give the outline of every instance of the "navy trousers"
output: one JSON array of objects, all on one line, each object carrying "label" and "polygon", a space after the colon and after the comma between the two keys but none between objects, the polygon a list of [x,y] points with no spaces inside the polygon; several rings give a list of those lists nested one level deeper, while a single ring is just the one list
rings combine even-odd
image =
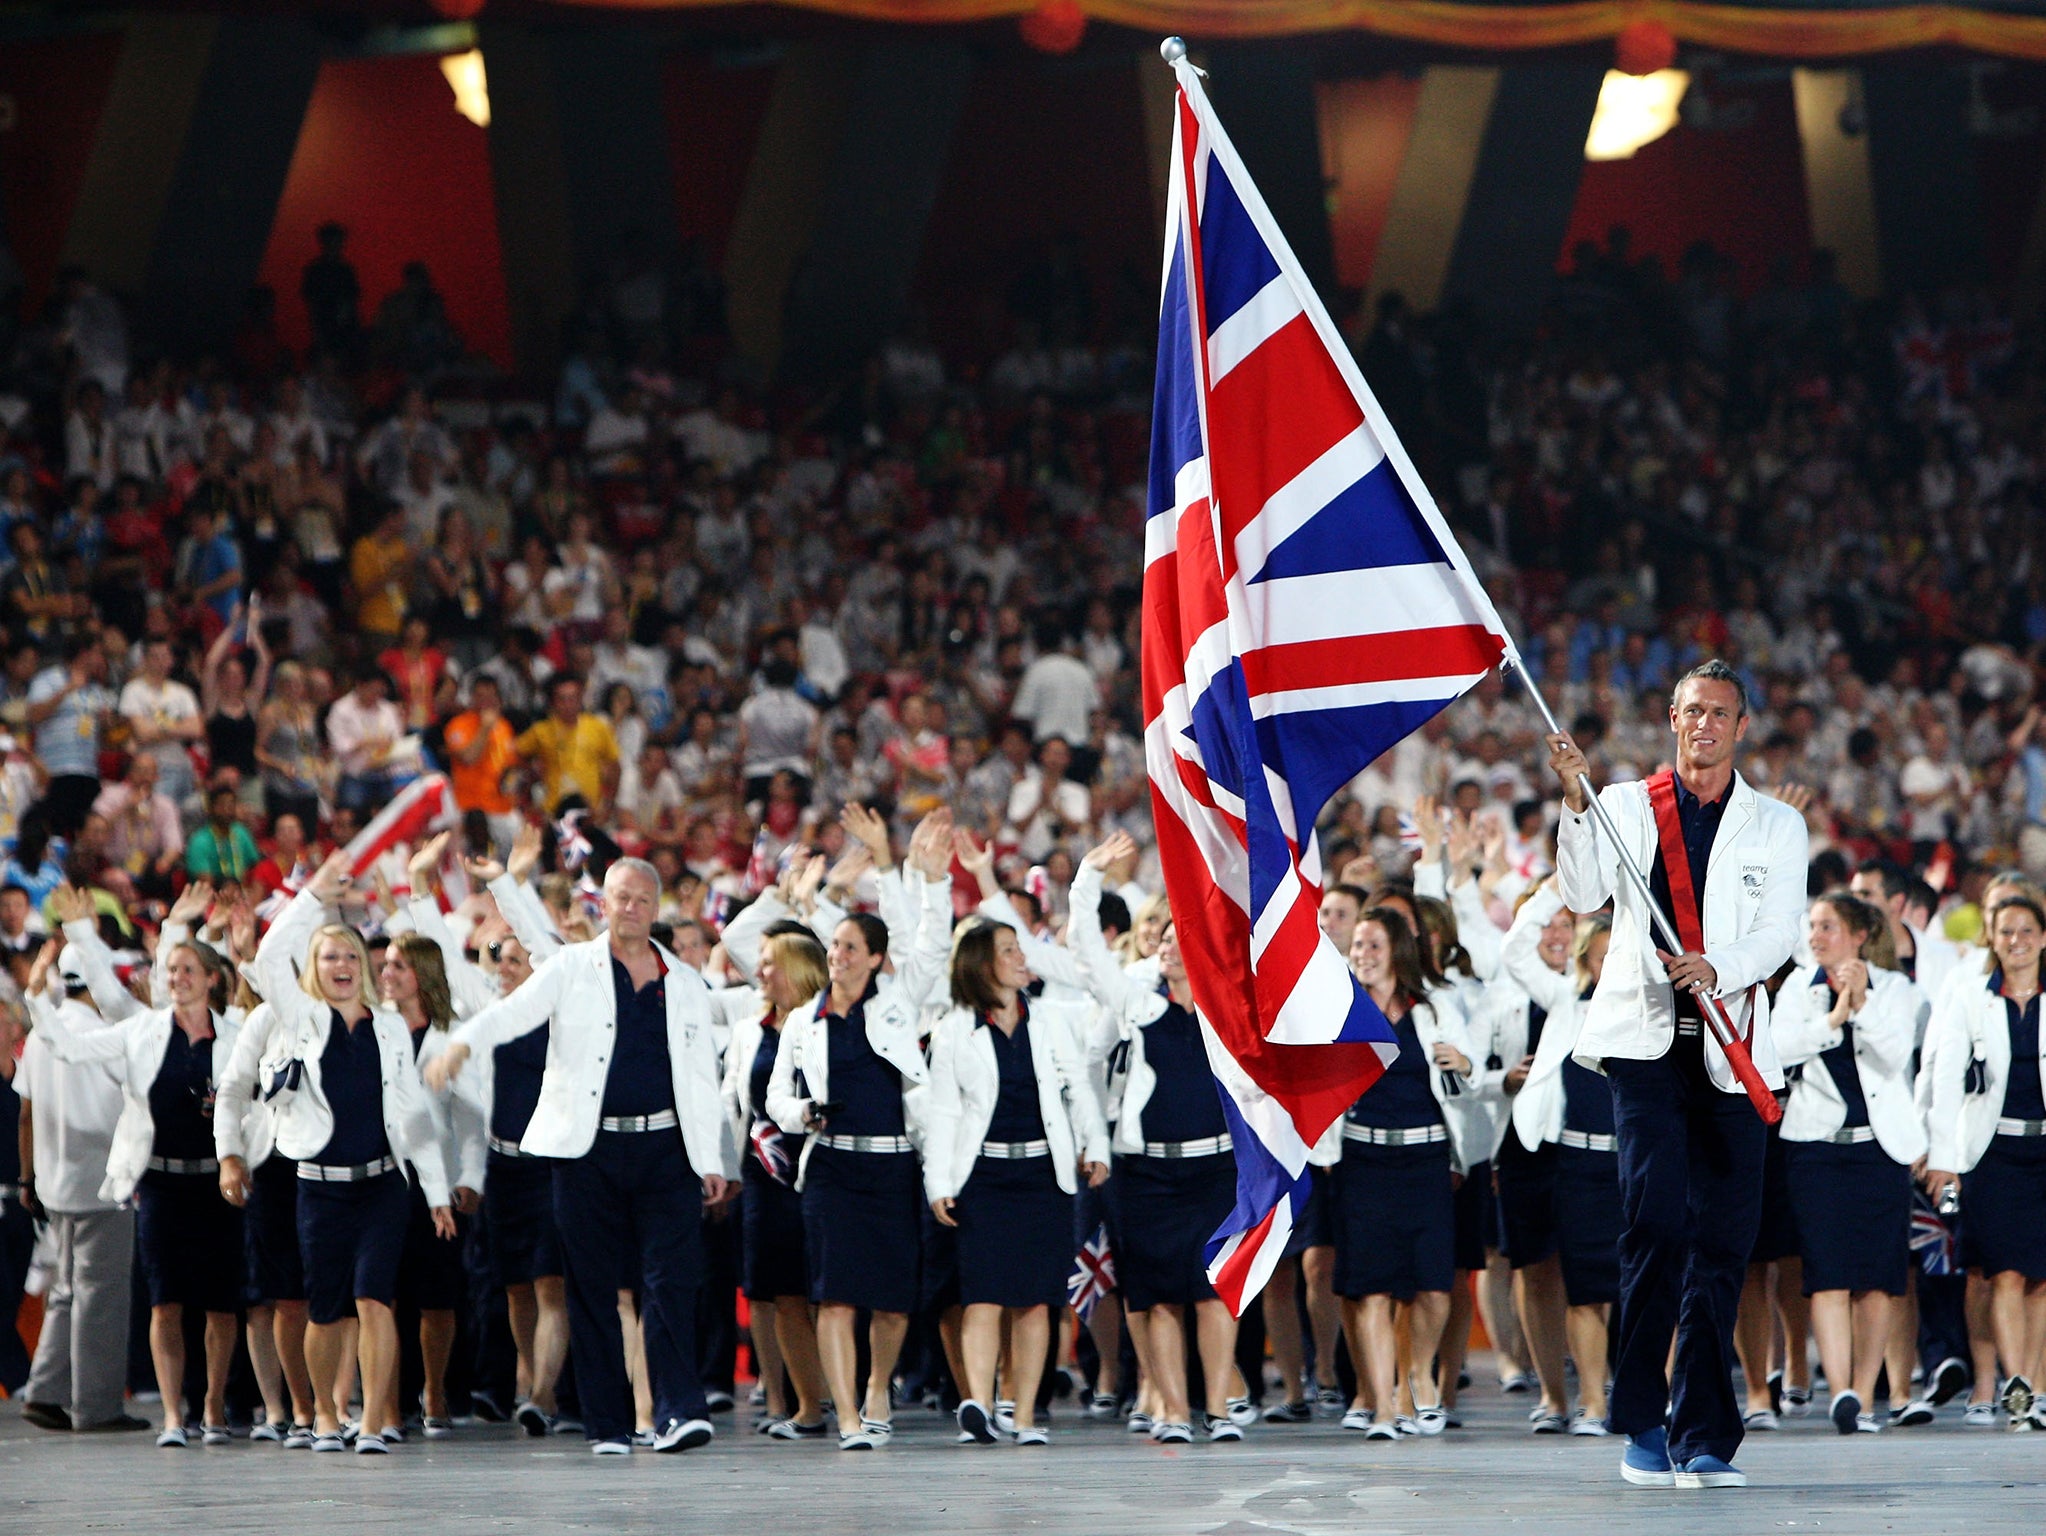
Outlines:
[{"label": "navy trousers", "polygon": [[599,1131],[588,1155],[554,1164],[554,1204],[563,1250],[571,1346],[586,1432],[592,1441],[628,1439],[634,1431],[634,1409],[617,1307],[618,1291],[637,1287],[657,1427],[670,1420],[708,1417],[696,1360],[695,1315],[703,1276],[700,1179],[692,1172],[679,1132],[671,1130],[628,1133]]},{"label": "navy trousers", "polygon": [[[1760,1223],[1766,1128],[1744,1095],[1721,1092],[1706,1075],[1699,1038],[1679,1037],[1668,1054],[1653,1062],[1608,1058],[1604,1063],[1613,1091],[1623,1214],[1618,1339],[1608,1425],[1616,1432],[1636,1436],[1669,1419],[1669,1454],[1679,1464],[1704,1454],[1732,1460],[1743,1436],[1741,1405],[1735,1396],[1733,1334],[1746,1263]],[[1673,1331],[1676,1342],[1674,1374],[1665,1375]]]}]

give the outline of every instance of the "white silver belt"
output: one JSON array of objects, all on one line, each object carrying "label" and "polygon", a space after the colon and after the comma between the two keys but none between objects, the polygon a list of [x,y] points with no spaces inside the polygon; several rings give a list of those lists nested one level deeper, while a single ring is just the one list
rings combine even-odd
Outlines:
[{"label": "white silver belt", "polygon": [[1234,1150],[1231,1134],[1225,1133],[1218,1136],[1175,1142],[1145,1142],[1143,1156],[1167,1159],[1181,1159],[1217,1155]]},{"label": "white silver belt", "polygon": [[1018,1142],[984,1141],[980,1149],[980,1156],[1001,1160],[1018,1160],[1050,1156],[1050,1145],[1047,1139]]},{"label": "white silver belt", "polygon": [[1616,1134],[1593,1133],[1565,1128],[1558,1137],[1559,1146],[1580,1150],[1609,1153],[1616,1150]]},{"label": "white silver belt", "polygon": [[301,1160],[297,1165],[297,1178],[307,1181],[348,1183],[363,1182],[397,1170],[399,1165],[394,1156],[386,1155],[371,1163],[359,1165],[325,1165]]},{"label": "white silver belt", "polygon": [[817,1144],[834,1151],[880,1154],[896,1154],[914,1152],[915,1145],[907,1135],[898,1136],[821,1135],[817,1139]]},{"label": "white silver belt", "polygon": [[666,1130],[679,1128],[679,1120],[676,1110],[670,1109],[647,1115],[623,1116],[607,1116],[600,1118],[599,1127],[603,1131],[628,1133]]},{"label": "white silver belt", "polygon": [[2004,1117],[1997,1120],[1995,1127],[1995,1134],[2001,1136],[2024,1137],[2038,1137],[2046,1134],[2046,1120],[2029,1120]]},{"label": "white silver belt", "polygon": [[1875,1140],[1875,1133],[1871,1125],[1862,1125],[1837,1131],[1818,1139],[1824,1143],[1840,1145],[1855,1145],[1868,1143]]},{"label": "white silver belt", "polygon": [[150,1171],[184,1175],[216,1174],[219,1170],[219,1161],[214,1158],[188,1159],[169,1158],[152,1156],[147,1161],[146,1168]]},{"label": "white silver belt", "polygon": [[519,1158],[526,1155],[521,1152],[519,1143],[502,1139],[494,1135],[487,1137],[488,1150],[507,1158]]},{"label": "white silver belt", "polygon": [[1345,1121],[1342,1134],[1344,1140],[1379,1146],[1403,1146],[1439,1143],[1447,1140],[1447,1127],[1440,1123],[1420,1127],[1385,1128]]}]

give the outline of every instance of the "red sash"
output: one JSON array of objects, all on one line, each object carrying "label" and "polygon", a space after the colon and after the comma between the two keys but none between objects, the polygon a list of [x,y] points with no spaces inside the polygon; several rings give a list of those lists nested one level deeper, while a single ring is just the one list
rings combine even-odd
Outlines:
[{"label": "red sash", "polygon": [[1648,777],[1645,784],[1658,834],[1658,841],[1670,891],[1673,920],[1684,952],[1703,954],[1704,948],[1698,901],[1682,833],[1676,793],[1676,776],[1672,769]]}]

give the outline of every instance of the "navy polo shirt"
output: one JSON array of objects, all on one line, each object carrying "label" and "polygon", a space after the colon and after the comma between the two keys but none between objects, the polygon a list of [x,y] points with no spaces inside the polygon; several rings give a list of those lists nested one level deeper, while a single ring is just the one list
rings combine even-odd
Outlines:
[{"label": "navy polo shirt", "polygon": [[543,1025],[495,1049],[493,1059],[492,1104],[490,1134],[505,1142],[516,1143],[521,1140],[538,1103],[546,1064],[550,1025]]},{"label": "navy polo shirt", "polygon": [[616,1000],[616,1028],[614,1046],[600,1110],[603,1116],[645,1116],[675,1109],[665,998],[666,965],[656,953],[659,974],[644,987],[635,987],[628,968],[614,955],[610,957]]},{"label": "navy polo shirt", "polygon": [[148,1094],[154,1130],[153,1152],[158,1157],[199,1161],[214,1156],[212,1121],[213,1093],[211,1062],[215,1040],[211,1037],[195,1043],[174,1021],[169,1033],[164,1057]]},{"label": "navy polo shirt", "polygon": [[864,1008],[877,993],[878,984],[871,982],[863,998],[844,1016],[826,1013],[828,1092],[831,1100],[841,1107],[829,1116],[828,1134],[860,1136],[900,1136],[906,1134],[901,1074],[875,1050],[867,1038]]},{"label": "navy polo shirt", "polygon": [[1223,1134],[1227,1129],[1219,1095],[1221,1090],[1210,1067],[1196,1016],[1176,1003],[1170,1003],[1162,1015],[1143,1030],[1145,1060],[1157,1078],[1151,1098],[1142,1110],[1143,1135],[1148,1142],[1198,1141]]},{"label": "navy polo shirt", "polygon": [[381,1054],[372,1019],[366,1016],[351,1029],[337,1010],[330,1010],[329,1038],[320,1059],[322,1089],[332,1112],[333,1130],[328,1143],[312,1161],[322,1165],[357,1166],[375,1162],[391,1152],[383,1119]]},{"label": "navy polo shirt", "polygon": [[980,1027],[987,1029],[994,1048],[998,1074],[998,1094],[986,1139],[994,1141],[1027,1142],[1043,1139],[1046,1134],[1037,1082],[1026,1010],[1012,1034],[1006,1034],[982,1017]]}]

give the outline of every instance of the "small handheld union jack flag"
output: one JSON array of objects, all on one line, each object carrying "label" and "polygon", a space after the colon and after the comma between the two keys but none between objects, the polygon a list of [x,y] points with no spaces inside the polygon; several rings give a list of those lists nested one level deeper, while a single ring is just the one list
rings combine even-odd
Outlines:
[{"label": "small handheld union jack flag", "polygon": [[793,1164],[785,1147],[783,1134],[773,1122],[764,1118],[755,1122],[749,1137],[753,1155],[767,1174],[777,1182],[786,1185],[792,1182]]},{"label": "small handheld union jack flag", "polygon": [[1923,1192],[1913,1188],[1909,1244],[1918,1261],[1922,1273],[1928,1276],[1944,1276],[1959,1272],[1956,1227],[1942,1216]]},{"label": "small handheld union jack flag", "polygon": [[1087,1320],[1098,1302],[1113,1291],[1116,1281],[1113,1255],[1104,1223],[1098,1226],[1095,1236],[1082,1246],[1076,1256],[1075,1269],[1068,1283],[1068,1300],[1082,1320]]}]

